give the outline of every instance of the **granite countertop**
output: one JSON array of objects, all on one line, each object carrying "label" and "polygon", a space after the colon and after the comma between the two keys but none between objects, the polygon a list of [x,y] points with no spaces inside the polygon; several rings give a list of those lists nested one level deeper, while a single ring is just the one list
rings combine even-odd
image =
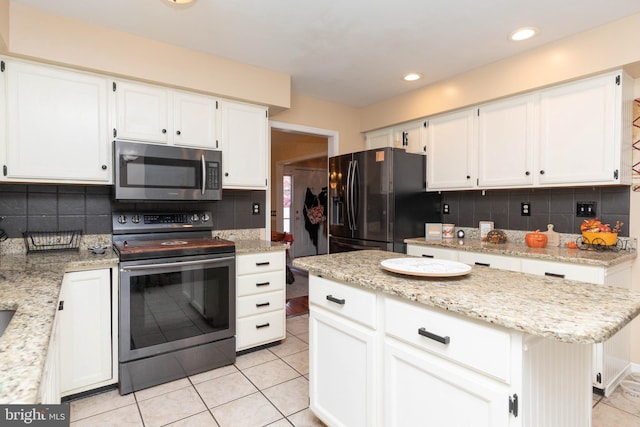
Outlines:
[{"label": "granite countertop", "polygon": [[426,240],[422,237],[405,239],[405,243],[409,244],[448,249],[453,249],[462,251],[475,252],[506,256],[521,257],[551,261],[573,263],[609,267],[629,261],[634,261],[637,255],[636,250],[622,250],[618,252],[611,250],[589,250],[571,249],[564,247],[531,248],[522,243],[514,243],[510,242],[499,244],[483,242],[478,239],[458,239]]},{"label": "granite countertop", "polygon": [[380,267],[381,260],[408,256],[391,252],[368,250],[300,258],[294,260],[293,265],[325,278],[400,297],[409,300],[540,337],[551,338],[564,342],[589,344],[606,341],[640,313],[640,294],[611,286],[597,285],[549,277],[472,266],[471,272],[464,276],[448,278],[433,278],[409,276],[388,272]]},{"label": "granite countertop", "polygon": [[257,239],[244,239],[239,240],[234,240],[236,248],[236,254],[242,254],[262,252],[266,252],[282,250],[286,250],[288,247],[287,245],[280,242],[275,242]]},{"label": "granite countertop", "polygon": [[117,266],[118,258],[114,252],[108,249],[105,254],[95,255],[86,250],[73,251],[44,254],[20,254],[0,256],[0,309],[17,310],[8,327],[0,338],[0,404],[28,404],[37,403],[39,389],[54,319],[63,276],[65,272]]}]

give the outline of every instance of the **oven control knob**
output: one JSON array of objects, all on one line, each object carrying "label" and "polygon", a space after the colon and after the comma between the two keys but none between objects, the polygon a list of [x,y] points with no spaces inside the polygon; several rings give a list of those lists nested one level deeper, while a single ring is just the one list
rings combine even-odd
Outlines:
[{"label": "oven control knob", "polygon": [[132,223],[137,224],[140,222],[140,216],[138,215],[133,215],[131,219]]},{"label": "oven control knob", "polygon": [[195,223],[199,221],[200,218],[199,218],[198,214],[192,214],[190,218],[191,222]]},{"label": "oven control knob", "polygon": [[127,221],[127,217],[124,215],[119,215],[117,221],[121,224],[125,224]]},{"label": "oven control knob", "polygon": [[210,216],[206,213],[203,213],[201,216],[201,222],[205,223],[209,221],[210,220]]}]

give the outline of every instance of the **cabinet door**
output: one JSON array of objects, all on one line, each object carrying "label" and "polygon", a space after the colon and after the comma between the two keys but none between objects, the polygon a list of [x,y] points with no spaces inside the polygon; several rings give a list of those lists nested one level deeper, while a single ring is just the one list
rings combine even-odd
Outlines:
[{"label": "cabinet door", "polygon": [[58,312],[59,319],[60,371],[60,387],[63,395],[91,388],[91,385],[110,380],[114,374],[112,370],[112,341],[111,282],[109,269],[101,269],[68,273],[64,275],[60,300],[62,307]]},{"label": "cabinet door", "polygon": [[420,426],[492,427],[509,426],[510,418],[508,407],[508,389],[463,368],[444,361],[433,355],[417,350],[391,339],[385,339],[384,419],[384,425],[389,427]]},{"label": "cabinet door", "polygon": [[143,141],[168,144],[170,134],[173,130],[170,122],[169,111],[169,91],[165,88],[129,82],[120,81],[116,83],[116,123],[117,137],[121,139]]},{"label": "cabinet door", "polygon": [[111,182],[111,166],[110,142],[107,128],[108,110],[107,92],[108,80],[98,76],[16,61],[7,63],[7,112],[6,179],[36,182],[105,183]]},{"label": "cabinet door", "polygon": [[208,149],[217,149],[216,118],[216,99],[208,96],[193,94],[182,92],[174,92],[173,97],[174,131],[173,140],[175,145],[179,145],[193,147],[200,147]]},{"label": "cabinet door", "polygon": [[376,149],[388,147],[393,147],[394,143],[393,139],[394,137],[394,133],[392,128],[385,128],[366,133],[366,149]]},{"label": "cabinet door", "polygon": [[470,189],[475,187],[476,182],[474,165],[476,161],[475,151],[476,137],[474,119],[475,109],[439,116],[429,120],[427,126],[427,187],[429,191],[434,190]]},{"label": "cabinet door", "polygon": [[396,140],[400,143],[399,147],[405,148],[406,152],[411,153],[426,154],[426,142],[427,138],[426,129],[426,120],[421,120],[419,121],[412,122],[399,126],[396,130]]},{"label": "cabinet door", "polygon": [[267,174],[269,157],[267,139],[267,113],[265,108],[227,101],[220,101],[221,133],[220,145],[222,152],[223,188],[250,189],[265,189],[267,185]]},{"label": "cabinet door", "polygon": [[478,186],[482,188],[493,187],[529,186],[533,184],[533,154],[535,131],[534,95],[527,95],[485,105],[479,108],[478,123]]},{"label": "cabinet door", "polygon": [[540,143],[538,179],[540,184],[581,184],[593,182],[606,183],[615,183],[614,174],[617,169],[614,165],[614,152],[620,149],[620,140],[616,136],[616,105],[620,105],[620,86],[616,84],[616,75],[609,74],[542,91],[540,97]]},{"label": "cabinet door", "polygon": [[375,332],[317,308],[311,307],[309,320],[310,334],[309,350],[310,358],[310,407],[315,414],[328,425],[333,426],[355,427],[359,426],[367,427],[376,425],[374,401],[377,386],[375,364]]}]

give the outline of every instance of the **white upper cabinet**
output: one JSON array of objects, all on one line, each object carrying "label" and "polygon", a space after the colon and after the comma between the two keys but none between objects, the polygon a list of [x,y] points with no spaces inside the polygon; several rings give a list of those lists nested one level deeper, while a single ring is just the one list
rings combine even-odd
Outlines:
[{"label": "white upper cabinet", "polygon": [[389,127],[368,132],[365,134],[366,142],[366,149],[376,149],[394,146],[394,133],[393,128]]},{"label": "white upper cabinet", "polygon": [[480,107],[477,118],[478,122],[478,186],[483,188],[496,187],[529,186],[533,183],[533,152],[535,141],[535,95],[526,95],[488,104]]},{"label": "white upper cabinet", "polygon": [[0,152],[3,168],[2,179],[8,181],[107,184],[112,181],[110,142],[108,128],[108,79],[95,75],[15,60],[5,61],[6,95],[6,140]]},{"label": "white upper cabinet", "polygon": [[114,82],[114,89],[116,97],[116,119],[114,136],[120,139],[212,149],[217,149],[217,99],[209,96],[169,89],[164,87],[125,81]]},{"label": "white upper cabinet", "polygon": [[617,72],[610,73],[545,90],[540,92],[540,124],[538,181],[542,185],[593,184],[619,184],[627,182],[631,167],[621,164],[622,150],[629,150],[625,158],[630,158],[631,142],[630,135],[623,135],[623,131],[631,131],[631,117],[622,104],[630,104],[631,99],[623,100],[622,96],[623,82],[626,90],[631,86],[621,80],[627,76]]},{"label": "white upper cabinet", "polygon": [[269,157],[267,134],[268,128],[267,109],[263,107],[236,102],[221,100],[220,105],[220,116],[221,120],[220,133],[220,144],[222,152],[223,188],[234,189],[266,189]]},{"label": "white upper cabinet", "polygon": [[433,117],[427,121],[427,188],[431,190],[471,189],[476,187],[475,155],[477,136],[474,117],[477,109],[470,109]]},{"label": "white upper cabinet", "polygon": [[[457,190],[503,188],[550,187],[592,185],[630,184],[631,175],[632,81],[623,72],[614,72],[487,104],[472,110],[462,110],[428,119],[427,190]],[[473,174],[477,166],[477,177]]]},{"label": "white upper cabinet", "polygon": [[426,154],[427,128],[426,130],[427,124],[426,120],[420,120],[416,121],[410,122],[394,127],[395,139],[399,147],[404,148],[409,153]]}]

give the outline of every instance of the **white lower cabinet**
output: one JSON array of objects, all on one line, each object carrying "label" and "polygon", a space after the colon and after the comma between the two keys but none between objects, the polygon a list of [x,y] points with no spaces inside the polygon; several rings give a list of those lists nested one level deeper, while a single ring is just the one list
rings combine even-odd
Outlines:
[{"label": "white lower cabinet", "polygon": [[589,373],[591,359],[591,345],[568,344],[532,336],[382,293],[310,275],[309,289],[310,313],[310,409],[326,424],[332,426],[457,426],[518,427],[530,425],[590,426],[591,412],[591,396]]},{"label": "white lower cabinet", "polygon": [[241,351],[280,340],[286,338],[285,307],[285,251],[266,252],[236,255],[236,351]]},{"label": "white lower cabinet", "polygon": [[385,426],[393,427],[416,426],[457,426],[492,427],[509,426],[509,413],[506,407],[508,393],[505,386],[499,384],[426,352],[415,349],[393,339],[385,339],[385,376],[384,399]]},{"label": "white lower cabinet", "polygon": [[38,402],[42,404],[58,404],[61,402],[60,383],[60,351],[58,342],[59,328],[58,316],[55,316],[54,321],[49,342],[39,391]]},{"label": "white lower cabinet", "polygon": [[[603,285],[609,285],[627,289],[631,289],[631,262],[609,267],[571,263],[489,254],[483,254],[475,252],[408,244],[407,249],[407,255],[422,256],[457,261],[472,265],[482,266],[531,274]],[[593,345],[592,366],[592,386],[603,391],[606,397],[616,388],[618,384],[631,370],[630,357],[630,347],[631,337],[629,324],[607,341]]]},{"label": "white lower cabinet", "polygon": [[[112,283],[111,269],[99,269],[66,273],[63,280],[57,316],[59,331],[58,343],[60,364],[60,391],[62,396],[69,395],[115,383],[117,382],[117,334],[111,331],[117,331],[117,283]],[[114,271],[113,278],[117,277]]]}]

